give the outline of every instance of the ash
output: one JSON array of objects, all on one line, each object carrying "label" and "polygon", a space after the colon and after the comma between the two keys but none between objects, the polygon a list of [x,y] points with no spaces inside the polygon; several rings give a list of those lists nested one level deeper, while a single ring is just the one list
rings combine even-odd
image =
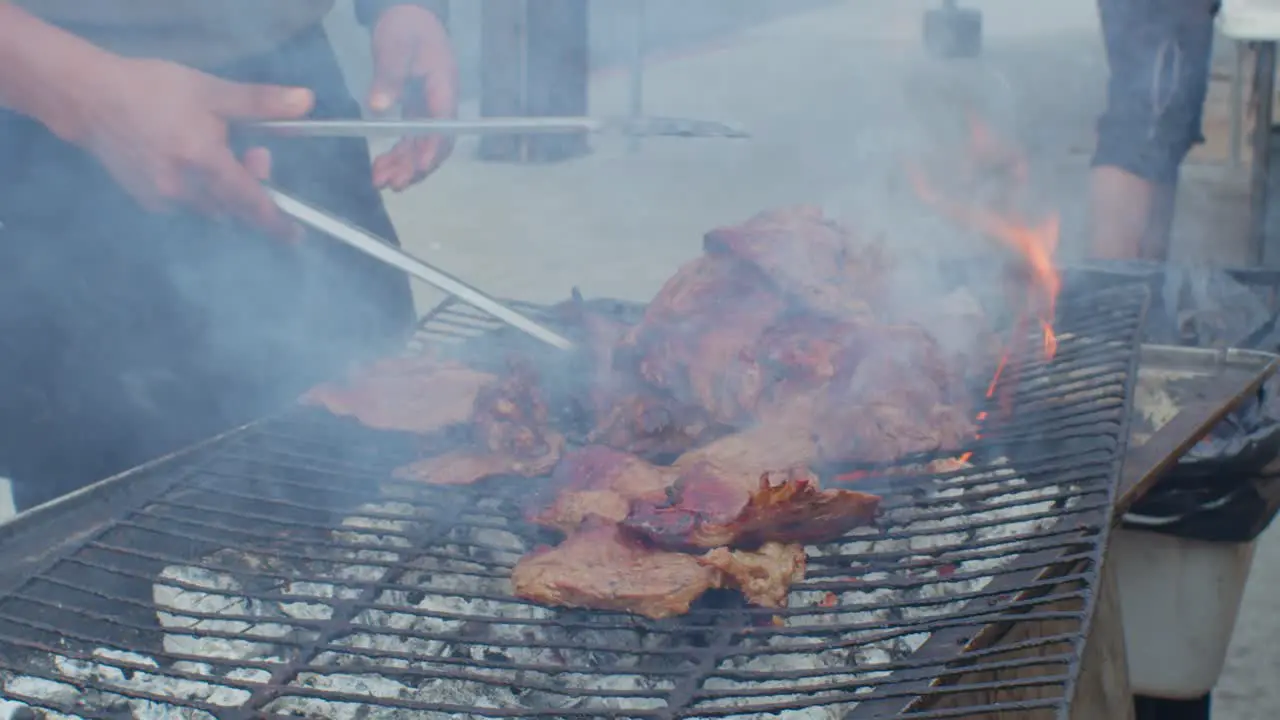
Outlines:
[{"label": "ash", "polygon": [[[430,526],[410,503],[388,502],[363,506],[330,535],[343,548],[339,560],[302,561],[225,550],[193,564],[167,566],[152,585],[165,655],[152,657],[101,647],[80,657],[51,655],[37,673],[3,677],[5,696],[147,720],[212,719],[218,709],[242,706],[291,660],[298,661],[297,673],[285,673],[265,713],[337,720],[394,720],[429,717],[480,718],[486,708],[526,709],[532,713],[641,711],[663,708],[682,680],[697,676],[697,652],[714,631],[694,624],[713,612],[657,623],[624,615],[551,610],[511,598],[508,571],[535,544],[506,501],[491,498],[464,513],[465,527],[454,528],[422,550],[410,547]],[[792,590],[789,609],[770,627],[739,627],[729,651],[694,694],[695,709],[736,709],[738,718],[837,718],[893,680],[892,671],[931,638],[931,620],[972,607],[963,595],[981,592],[999,569],[1014,561],[1023,538],[1052,526],[1058,518],[1035,518],[1055,509],[1056,488],[1033,489],[1011,470],[998,469],[941,482],[920,504],[890,507],[879,530],[865,530],[843,542],[809,548],[809,578]],[[321,637],[321,624],[339,613],[345,600],[360,604],[349,625],[336,636]],[[981,547],[982,559],[965,559],[965,549]],[[312,644],[315,659],[297,658]],[[735,695],[765,689],[776,695]],[[79,717],[45,711],[49,718]]]}]

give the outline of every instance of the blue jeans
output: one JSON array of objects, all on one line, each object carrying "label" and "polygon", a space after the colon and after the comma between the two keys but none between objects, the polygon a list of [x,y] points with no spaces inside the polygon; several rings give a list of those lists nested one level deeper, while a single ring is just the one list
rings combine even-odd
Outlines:
[{"label": "blue jeans", "polygon": [[1098,0],[1110,73],[1106,109],[1098,123],[1098,140],[1093,165],[1117,167],[1158,184],[1175,184],[1182,161],[1193,146],[1202,141],[1201,122],[1208,84],[1211,59],[1214,15],[1217,11],[1218,0]]}]

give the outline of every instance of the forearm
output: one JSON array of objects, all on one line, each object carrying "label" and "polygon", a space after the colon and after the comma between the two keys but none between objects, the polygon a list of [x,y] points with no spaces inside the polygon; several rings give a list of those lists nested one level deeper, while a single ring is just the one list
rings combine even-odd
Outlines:
[{"label": "forearm", "polygon": [[435,14],[442,24],[447,24],[449,13],[450,0],[355,0],[355,10],[358,21],[367,27],[372,27],[379,17],[387,8],[397,5],[412,5],[425,8]]},{"label": "forearm", "polygon": [[45,124],[55,133],[65,138],[72,134],[72,129],[67,122],[78,115],[72,110],[87,68],[97,68],[115,56],[74,35],[64,31],[35,17],[10,2],[0,0],[0,107],[31,117]]}]

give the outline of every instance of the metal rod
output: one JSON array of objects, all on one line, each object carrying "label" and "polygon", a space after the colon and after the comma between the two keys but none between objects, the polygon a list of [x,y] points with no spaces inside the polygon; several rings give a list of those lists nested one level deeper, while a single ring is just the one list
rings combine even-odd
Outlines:
[{"label": "metal rod", "polygon": [[518,133],[529,134],[593,133],[605,130],[609,124],[599,119],[587,117],[529,117],[525,118],[484,118],[465,120],[433,119],[377,120],[325,120],[269,121],[251,123],[250,128],[311,136],[330,136],[399,137],[411,134],[481,135]]},{"label": "metal rod", "polygon": [[569,340],[527,317],[509,308],[499,301],[458,279],[416,258],[379,237],[348,222],[267,185],[267,190],[280,209],[303,224],[324,233],[437,288],[513,327],[559,349],[570,349],[574,346]]},{"label": "metal rod", "polygon": [[1235,66],[1230,91],[1231,117],[1230,138],[1230,167],[1234,169],[1239,167],[1242,159],[1244,98],[1243,87],[1244,83],[1245,57],[1248,48],[1245,43],[1237,41],[1235,45]]}]

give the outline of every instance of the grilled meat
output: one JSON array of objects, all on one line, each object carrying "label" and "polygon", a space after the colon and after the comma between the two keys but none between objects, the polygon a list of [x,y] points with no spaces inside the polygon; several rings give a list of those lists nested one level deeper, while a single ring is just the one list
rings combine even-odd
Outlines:
[{"label": "grilled meat", "polygon": [[550,485],[543,495],[533,502],[527,514],[531,522],[570,534],[592,517],[611,522],[620,522],[626,518],[633,500],[645,498],[661,500],[676,480],[678,469],[651,464],[634,455],[602,446],[591,446],[568,452],[556,468]]},{"label": "grilled meat", "polygon": [[477,395],[471,418],[471,446],[419,461],[396,470],[393,475],[398,478],[437,484],[468,484],[491,477],[508,476],[536,477],[551,472],[563,451],[565,439],[549,425],[547,407],[538,388],[536,374],[524,364],[513,363],[508,374],[497,383],[483,388]]},{"label": "grilled meat", "polygon": [[765,374],[754,354],[761,336],[785,310],[785,302],[757,270],[731,257],[703,257],[684,265],[651,302],[642,321],[620,342],[618,363],[631,369],[649,384],[670,394],[675,400],[704,408],[714,422],[732,425],[748,419],[765,387]]},{"label": "grilled meat", "polygon": [[790,587],[804,579],[806,568],[806,556],[802,545],[793,543],[768,542],[755,551],[732,550],[725,548],[714,548],[700,557],[702,563],[720,570],[724,574],[723,585],[739,589],[749,604],[769,608],[786,607]]},{"label": "grilled meat", "polygon": [[712,422],[706,411],[697,406],[683,405],[671,398],[650,390],[640,390],[615,401],[604,416],[598,417],[596,426],[587,438],[589,442],[647,456],[679,454],[719,434],[721,427]]},{"label": "grilled meat", "polygon": [[512,570],[511,581],[515,596],[546,605],[631,612],[654,619],[661,619],[687,613],[695,600],[708,590],[719,587],[722,581],[720,571],[687,554],[655,550],[624,534],[615,524],[601,524],[578,530],[557,547],[537,549],[525,555]]},{"label": "grilled meat", "polygon": [[854,491],[835,489],[821,490],[815,475],[803,468],[755,474],[754,479],[740,471],[727,471],[707,461],[683,468],[666,501],[635,500],[622,526],[660,547],[675,549],[709,549],[724,546],[753,548],[771,542],[817,543],[836,539],[852,529],[873,522],[879,507],[880,497]]},{"label": "grilled meat", "polygon": [[423,459],[395,469],[392,474],[394,478],[438,485],[465,485],[492,478],[503,477],[525,477],[530,478],[544,476],[553,470],[564,449],[564,437],[552,432],[545,432],[542,438],[540,453],[524,456],[473,448],[460,449]]},{"label": "grilled meat", "polygon": [[731,551],[721,548],[701,556],[655,549],[626,534],[618,525],[594,523],[575,532],[557,547],[537,549],[523,557],[512,570],[511,580],[515,596],[546,605],[631,612],[656,620],[686,614],[692,605],[707,590],[723,588],[739,589],[750,603],[766,607],[784,607],[791,585],[803,579],[806,561],[801,546],[771,543],[756,551]]},{"label": "grilled meat", "polygon": [[812,386],[831,380],[835,375],[842,356],[859,335],[859,326],[802,313],[789,313],[767,330],[761,338],[757,356],[771,371],[771,377],[794,387]]},{"label": "grilled meat", "polygon": [[483,389],[497,382],[498,377],[456,363],[425,356],[382,360],[353,374],[345,383],[325,383],[310,390],[301,400],[305,404],[322,406],[335,415],[352,417],[370,428],[426,434],[436,433],[450,426],[470,422],[477,398]]},{"label": "grilled meat", "polygon": [[872,302],[884,296],[885,283],[890,267],[880,244],[860,241],[849,230],[826,218],[818,206],[798,205],[759,213],[740,225],[715,229],[704,235],[704,246],[708,253],[729,255],[743,259],[757,267],[781,290],[810,310],[830,319],[862,325],[873,321]]},{"label": "grilled meat", "polygon": [[809,466],[818,459],[818,450],[813,430],[814,407],[825,391],[823,386],[774,398],[761,405],[758,411],[760,418],[756,424],[740,431],[720,437],[677,458],[672,465],[685,468],[704,461],[725,470],[735,470],[754,480],[763,470]]},{"label": "grilled meat", "polygon": [[824,462],[888,463],[918,453],[958,450],[975,432],[965,392],[933,338],[916,326],[897,326],[871,329],[858,344],[858,357],[849,358],[818,402],[813,425],[820,456]]}]

